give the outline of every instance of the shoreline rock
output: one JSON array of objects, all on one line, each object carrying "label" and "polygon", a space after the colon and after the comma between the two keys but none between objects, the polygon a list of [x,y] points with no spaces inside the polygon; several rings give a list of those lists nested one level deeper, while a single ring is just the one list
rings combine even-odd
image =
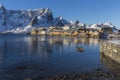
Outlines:
[{"label": "shoreline rock", "polygon": [[73,74],[62,74],[50,77],[46,78],[41,78],[31,79],[34,80],[120,80],[120,72],[118,71],[105,71],[102,69],[98,69],[90,72],[86,72]]}]

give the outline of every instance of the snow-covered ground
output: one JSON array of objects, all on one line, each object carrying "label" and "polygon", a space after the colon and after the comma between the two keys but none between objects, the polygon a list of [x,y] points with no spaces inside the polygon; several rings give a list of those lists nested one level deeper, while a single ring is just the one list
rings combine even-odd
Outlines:
[{"label": "snow-covered ground", "polygon": [[108,42],[120,45],[120,40],[112,40],[108,41]]}]

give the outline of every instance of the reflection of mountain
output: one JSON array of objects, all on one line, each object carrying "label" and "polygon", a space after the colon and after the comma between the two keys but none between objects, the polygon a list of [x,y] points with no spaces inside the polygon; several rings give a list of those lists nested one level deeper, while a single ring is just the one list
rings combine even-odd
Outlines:
[{"label": "reflection of mountain", "polygon": [[[50,44],[42,39],[45,39],[41,37],[10,37],[12,38],[4,39],[0,40],[0,57],[1,57],[0,59],[2,59],[3,57],[7,57],[3,59],[5,59],[9,57],[9,58],[13,58],[18,57],[20,58],[21,57],[23,58],[24,56],[28,57],[32,57],[33,54],[34,56],[34,54],[38,56],[39,57],[45,58],[49,56],[52,52],[52,48]],[[14,57],[13,56],[14,56],[16,57]]]},{"label": "reflection of mountain", "polygon": [[[22,68],[24,70],[23,73],[25,72],[25,76],[27,74],[26,72],[27,69],[30,74],[30,76],[37,75],[40,73],[43,75],[60,73],[65,72],[78,72],[85,71],[88,69],[96,67],[97,66],[93,64],[99,63],[99,52],[98,50],[99,46],[98,44],[96,49],[96,45],[93,44],[95,39],[90,40],[93,41],[92,44],[89,45],[89,39],[77,38],[63,37],[59,37],[51,36],[53,37],[45,36],[24,36],[20,37],[16,36],[15,37],[11,36],[5,36],[5,38],[0,38],[0,61],[1,59],[0,65],[0,73],[2,73],[4,72],[1,72],[2,68],[6,67],[8,68],[4,70],[10,73],[14,77],[13,73],[14,74],[19,76],[22,75],[22,70],[20,74],[19,72],[20,75],[16,74],[18,72],[14,72],[13,69],[17,69],[19,71],[18,69]],[[76,51],[76,45],[79,44],[85,49],[84,53],[86,54],[77,54],[80,53]],[[90,46],[92,46],[93,49],[92,50]],[[10,70],[12,73],[9,72],[9,68]],[[12,70],[10,69],[11,67],[12,69]],[[87,67],[90,66],[89,68]],[[14,80],[16,80],[15,78]],[[23,80],[22,78],[21,80]],[[29,64],[26,64],[27,63]],[[40,70],[42,71],[39,71]],[[32,74],[34,75],[31,75]]]},{"label": "reflection of mountain", "polygon": [[[14,60],[18,60],[19,62],[21,59],[30,60],[34,58],[35,56],[37,60],[38,59],[42,59],[40,60],[45,59],[45,60],[47,59],[51,56],[55,54],[55,55],[60,54],[68,53],[72,52],[76,53],[76,49],[75,49],[77,44],[83,45],[83,47],[85,47],[84,44],[96,44],[98,43],[98,39],[77,38],[73,38],[57,37],[41,36],[29,36],[23,37],[25,36],[19,37],[21,36],[17,37],[18,36],[14,37],[5,36],[5,39],[0,39],[0,60],[4,62],[2,63],[8,62],[10,61],[8,60],[12,60],[11,59],[15,61],[16,63],[17,61]],[[91,45],[92,47],[94,46],[92,45]],[[6,60],[8,61],[5,61]],[[3,62],[0,62],[1,63]]]},{"label": "reflection of mountain", "polygon": [[98,39],[88,38],[70,38],[54,37],[53,37],[37,36],[39,37],[32,36],[34,37],[23,37],[13,38],[1,40],[0,43],[1,44],[0,47],[0,52],[6,54],[11,54],[9,53],[18,54],[19,51],[19,55],[30,54],[38,54],[39,56],[42,55],[40,56],[49,55],[51,52],[52,54],[52,49],[55,48],[58,50],[60,50],[64,48],[65,47],[67,48],[74,44],[82,43],[83,44],[98,44]]},{"label": "reflection of mountain", "polygon": [[120,70],[120,64],[119,64],[112,60],[108,57],[101,53],[100,56],[101,63],[107,67],[108,69],[118,71]]}]

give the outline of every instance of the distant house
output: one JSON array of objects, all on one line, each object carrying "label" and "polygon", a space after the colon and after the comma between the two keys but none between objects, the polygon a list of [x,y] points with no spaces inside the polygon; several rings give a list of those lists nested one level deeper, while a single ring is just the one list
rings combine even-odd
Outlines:
[{"label": "distant house", "polygon": [[63,31],[61,30],[52,30],[54,31],[50,31],[49,34],[50,35],[52,36],[53,35],[57,36],[63,34]]},{"label": "distant house", "polygon": [[91,30],[87,33],[90,35],[94,34],[93,33],[93,31]]},{"label": "distant house", "polygon": [[78,31],[74,31],[72,34],[72,36],[78,36],[79,32]]},{"label": "distant house", "polygon": [[120,34],[120,30],[118,30],[118,34]]},{"label": "distant house", "polygon": [[92,37],[99,37],[99,33],[98,30],[95,30],[92,35]]},{"label": "distant house", "polygon": [[113,32],[112,28],[110,27],[103,27],[102,30],[103,34],[104,33],[112,34]]},{"label": "distant house", "polygon": [[70,28],[70,27],[66,25],[67,26],[63,26],[63,30],[69,30]]},{"label": "distant house", "polygon": [[44,30],[42,30],[38,32],[37,35],[46,35],[46,31]]},{"label": "distant house", "polygon": [[54,30],[63,30],[63,28],[61,27],[54,27]]},{"label": "distant house", "polygon": [[53,35],[53,32],[51,31],[47,34],[51,36]]},{"label": "distant house", "polygon": [[84,32],[87,30],[85,29],[78,29],[78,31],[79,33]]},{"label": "distant house", "polygon": [[94,31],[93,34],[94,36],[98,36],[99,34],[99,32],[98,31]]},{"label": "distant house", "polygon": [[67,30],[66,32],[65,30],[63,34],[66,36],[72,36],[73,31],[71,30]]},{"label": "distant house", "polygon": [[37,29],[33,29],[30,34],[33,35],[37,35],[38,31]]}]

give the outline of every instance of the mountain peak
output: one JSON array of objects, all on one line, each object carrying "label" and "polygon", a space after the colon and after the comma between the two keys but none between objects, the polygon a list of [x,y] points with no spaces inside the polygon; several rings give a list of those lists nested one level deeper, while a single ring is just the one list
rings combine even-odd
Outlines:
[{"label": "mountain peak", "polygon": [[107,22],[103,24],[110,27],[112,27],[110,28],[114,27],[111,22]]},{"label": "mountain peak", "polygon": [[0,9],[6,10],[5,9],[5,8],[3,4],[0,4]]},{"label": "mountain peak", "polygon": [[61,20],[64,18],[61,16],[57,17]]},{"label": "mountain peak", "polygon": [[0,8],[3,7],[4,7],[3,4],[0,4]]},{"label": "mountain peak", "polygon": [[112,25],[111,22],[105,22],[107,23],[103,23],[106,25]]},{"label": "mountain peak", "polygon": [[6,10],[4,6],[1,4],[0,5],[0,14],[5,14]]},{"label": "mountain peak", "polygon": [[67,24],[68,22],[61,16],[58,17],[53,20],[53,25],[56,26],[63,26]]}]

